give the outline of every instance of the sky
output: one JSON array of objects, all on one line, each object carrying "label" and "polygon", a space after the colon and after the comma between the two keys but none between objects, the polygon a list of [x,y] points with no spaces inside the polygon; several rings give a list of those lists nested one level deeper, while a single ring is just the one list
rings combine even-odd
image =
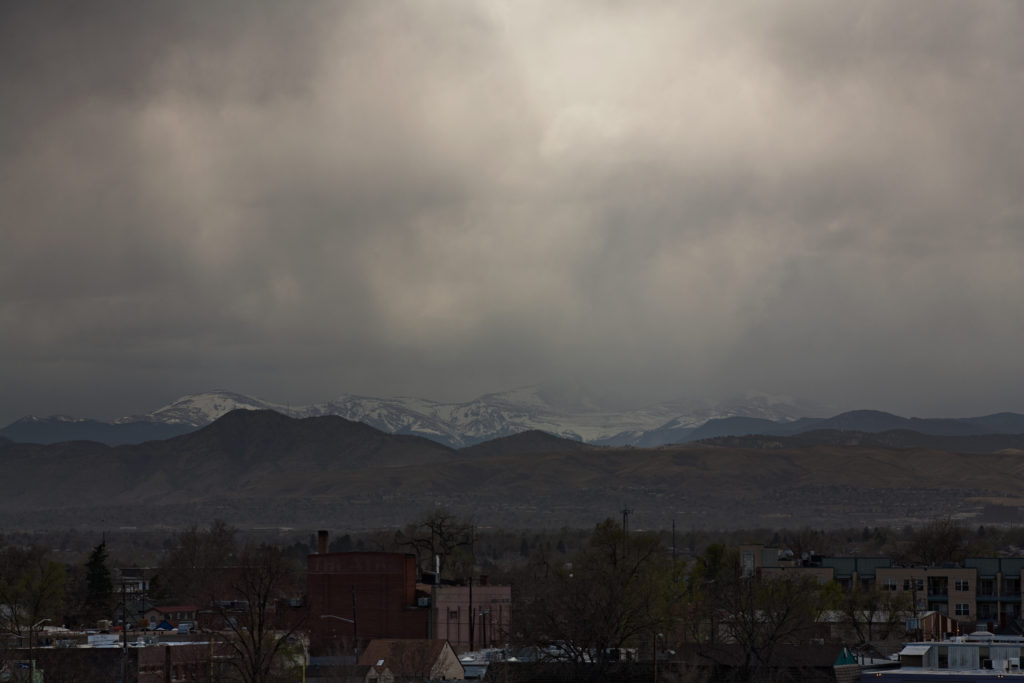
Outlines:
[{"label": "sky", "polygon": [[611,400],[638,404],[680,397],[723,398],[751,390],[849,408],[874,408],[915,416],[963,416],[1024,409],[1024,56],[1024,3],[928,0],[700,2],[565,0],[139,2],[0,3],[0,424],[28,415],[66,414],[106,419],[153,410],[184,394],[223,389],[294,405],[324,401],[348,393],[455,401],[535,383],[578,383]]}]

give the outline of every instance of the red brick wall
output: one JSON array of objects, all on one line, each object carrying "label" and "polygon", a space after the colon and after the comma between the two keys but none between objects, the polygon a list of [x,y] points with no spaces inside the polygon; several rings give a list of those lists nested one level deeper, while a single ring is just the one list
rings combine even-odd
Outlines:
[{"label": "red brick wall", "polygon": [[359,642],[363,644],[374,638],[427,638],[429,609],[416,606],[415,586],[417,574],[414,556],[400,553],[354,553],[311,554],[308,558],[307,591],[306,596],[310,614],[311,647],[318,652],[351,652],[352,646],[353,624],[321,615],[330,615],[353,619],[353,588]]},{"label": "red brick wall", "polygon": [[469,586],[454,586],[443,585],[433,587],[433,597],[434,637],[447,639],[458,653],[470,649],[469,620],[473,619],[473,648],[477,649],[506,644],[510,627],[511,586],[505,585],[474,585],[473,590],[472,607],[470,611]]}]

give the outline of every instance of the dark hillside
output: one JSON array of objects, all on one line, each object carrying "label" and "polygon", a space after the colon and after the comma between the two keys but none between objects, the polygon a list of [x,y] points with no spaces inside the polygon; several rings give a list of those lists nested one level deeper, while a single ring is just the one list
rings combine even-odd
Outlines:
[{"label": "dark hillside", "polygon": [[343,524],[351,528],[384,528],[402,524],[440,503],[487,524],[510,526],[587,526],[628,504],[645,526],[678,524],[684,527],[831,526],[898,524],[949,514],[967,516],[987,505],[1024,506],[1018,492],[1024,489],[1024,436],[937,437],[899,430],[876,434],[827,430],[794,436],[726,437],[699,443],[653,448],[597,447],[529,431],[457,451],[422,438],[392,435],[337,417],[293,419],[272,412],[237,411],[196,432],[160,442],[115,447],[80,441],[45,446],[0,440],[0,524],[30,526],[109,525],[184,524],[222,518],[238,525],[301,525]]},{"label": "dark hillside", "polygon": [[0,508],[31,508],[56,504],[77,505],[188,500],[200,497],[235,495],[256,486],[262,487],[284,473],[306,477],[311,485],[326,473],[342,470],[436,464],[453,458],[454,451],[433,441],[415,437],[389,435],[362,424],[332,416],[295,420],[270,411],[234,411],[199,431],[162,441],[112,447],[93,442],[69,442],[47,445],[0,442],[0,468],[8,475],[0,478]]},{"label": "dark hillside", "polygon": [[562,438],[539,430],[529,430],[514,435],[502,437],[457,450],[460,457],[478,458],[496,456],[535,453],[565,452],[581,449],[590,449],[594,448],[580,441]]},{"label": "dark hillside", "polygon": [[834,446],[897,449],[925,449],[957,453],[995,453],[1010,449],[1024,449],[1024,434],[994,434],[963,436],[944,436],[925,434],[904,429],[875,433],[821,429],[788,436],[765,434],[754,434],[743,436],[726,436],[704,439],[699,443],[732,448],[775,449],[790,448],[805,448],[817,446]]}]

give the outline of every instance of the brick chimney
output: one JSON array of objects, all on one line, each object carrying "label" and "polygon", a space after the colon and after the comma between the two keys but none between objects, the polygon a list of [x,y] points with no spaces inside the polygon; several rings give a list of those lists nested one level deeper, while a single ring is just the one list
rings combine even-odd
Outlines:
[{"label": "brick chimney", "polygon": [[317,535],[318,537],[318,554],[328,554],[328,530],[319,530]]}]

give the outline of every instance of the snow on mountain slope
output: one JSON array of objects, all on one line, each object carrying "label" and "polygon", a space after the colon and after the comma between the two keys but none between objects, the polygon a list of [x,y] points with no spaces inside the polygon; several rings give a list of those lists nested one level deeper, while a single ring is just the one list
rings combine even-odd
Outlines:
[{"label": "snow on mountain slope", "polygon": [[142,417],[122,418],[118,423],[142,420],[202,426],[235,409],[269,409],[297,418],[334,415],[365,423],[385,432],[423,436],[454,447],[460,447],[533,429],[577,440],[623,445],[651,442],[646,433],[657,434],[653,440],[670,439],[713,418],[740,416],[787,420],[809,415],[808,407],[785,397],[750,394],[723,402],[682,400],[659,403],[632,410],[616,411],[602,407],[598,398],[575,389],[555,389],[545,386],[532,386],[484,395],[467,402],[444,403],[415,397],[376,398],[356,395],[344,395],[327,402],[302,406],[289,406],[222,391],[189,395]]},{"label": "snow on mountain slope", "polygon": [[426,400],[401,397],[389,399],[384,399],[354,395],[344,395],[328,402],[294,409],[289,413],[297,417],[308,417],[326,415],[337,415],[350,420],[362,422],[386,432],[400,434],[414,434],[437,440],[454,446],[458,439],[449,426],[432,414],[432,402]]},{"label": "snow on mountain slope", "polygon": [[34,415],[27,415],[15,421],[12,425],[21,424],[46,423],[81,423],[89,421],[87,418],[82,418],[59,414],[50,416],[42,417]]},{"label": "snow on mountain slope", "polygon": [[225,391],[214,391],[205,393],[186,395],[165,406],[147,414],[124,417],[116,420],[115,424],[145,421],[160,422],[172,424],[185,424],[197,427],[204,426],[233,410],[239,409],[258,410],[272,410],[286,414],[290,414],[288,407]]}]

